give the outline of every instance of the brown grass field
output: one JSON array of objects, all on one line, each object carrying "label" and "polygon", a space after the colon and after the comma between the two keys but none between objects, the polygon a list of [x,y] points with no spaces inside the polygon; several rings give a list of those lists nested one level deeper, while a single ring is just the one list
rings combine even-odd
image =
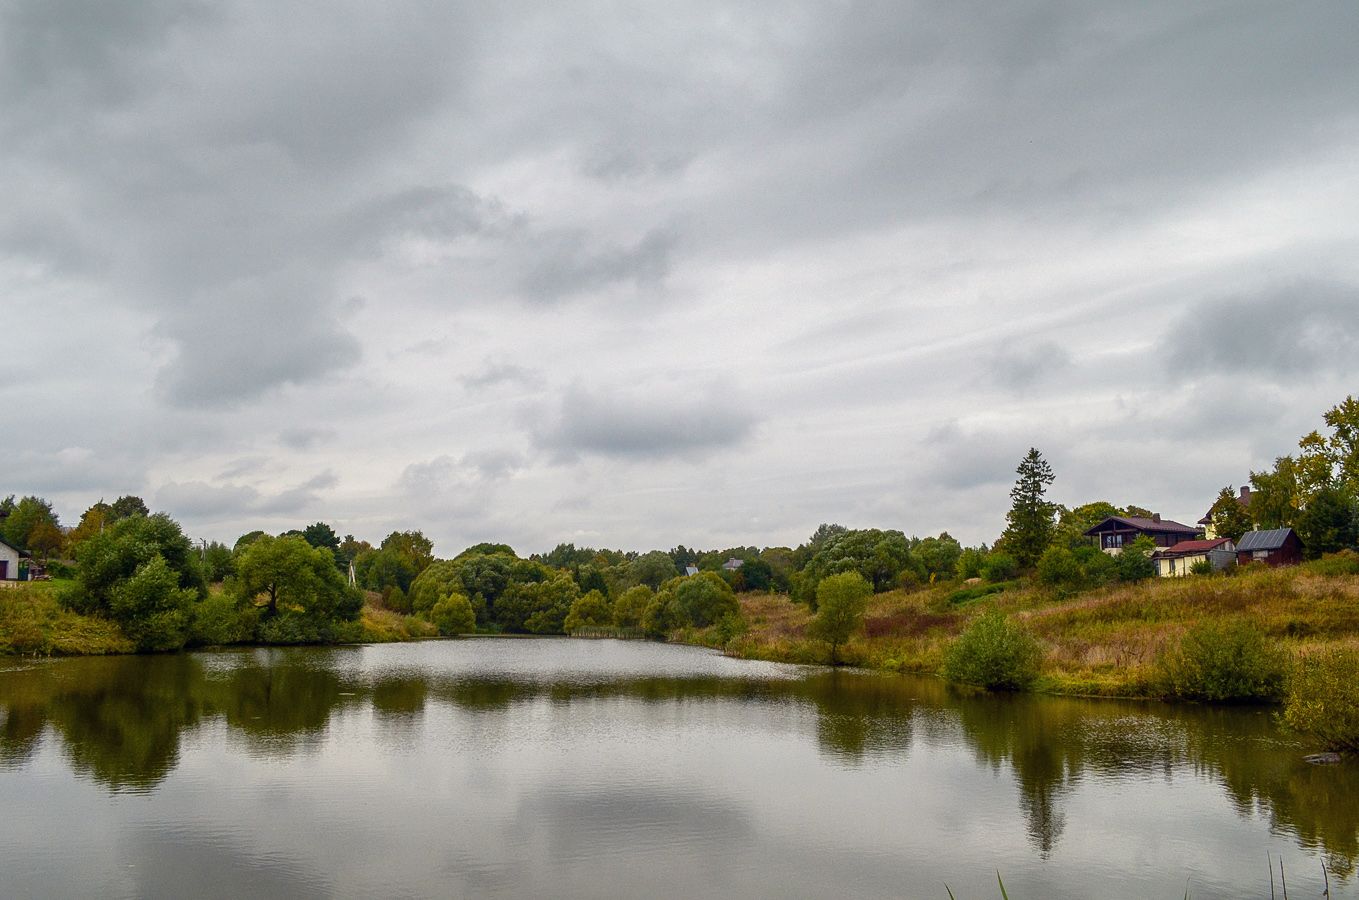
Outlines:
[{"label": "brown grass field", "polygon": [[[1314,566],[1286,569],[1244,569],[1233,575],[1197,576],[1112,585],[1069,596],[1021,582],[984,597],[949,602],[961,586],[952,582],[911,592],[891,591],[872,598],[862,630],[840,652],[845,663],[880,670],[933,674],[940,670],[945,649],[973,618],[995,606],[1025,624],[1041,642],[1046,660],[1037,690],[1062,694],[1131,697],[1158,696],[1158,659],[1189,627],[1206,620],[1243,619],[1251,622],[1295,657],[1334,646],[1359,649],[1359,575],[1321,575]],[[720,647],[733,656],[803,663],[825,663],[828,651],[825,644],[805,637],[811,611],[781,595],[744,594],[739,597],[748,629],[722,646],[714,629],[677,631],[673,639]]]}]

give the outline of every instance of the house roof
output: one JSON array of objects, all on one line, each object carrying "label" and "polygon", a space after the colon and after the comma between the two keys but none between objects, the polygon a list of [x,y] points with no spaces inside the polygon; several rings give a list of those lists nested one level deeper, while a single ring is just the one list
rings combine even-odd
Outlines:
[{"label": "house roof", "polygon": [[1161,556],[1178,556],[1202,554],[1212,550],[1218,549],[1231,542],[1229,537],[1209,540],[1192,540],[1182,541],[1172,546],[1159,551],[1156,555]]},{"label": "house roof", "polygon": [[690,565],[685,567],[685,576],[691,576],[699,574],[699,570],[696,566]]},{"label": "house roof", "polygon": [[1237,545],[1239,551],[1273,550],[1282,548],[1290,534],[1294,533],[1292,528],[1280,528],[1267,530],[1250,532],[1242,536]]},{"label": "house roof", "polygon": [[1085,536],[1091,536],[1109,530],[1106,526],[1113,523],[1143,531],[1195,535],[1199,534],[1199,529],[1171,520],[1166,519],[1156,520],[1151,518],[1114,516],[1102,521],[1085,532]]},{"label": "house roof", "polygon": [[733,571],[740,568],[744,565],[744,561],[737,558],[730,558],[722,566],[723,569]]},{"label": "house roof", "polygon": [[21,557],[26,558],[31,558],[31,553],[13,545],[2,539],[0,539],[0,544],[13,550]]}]

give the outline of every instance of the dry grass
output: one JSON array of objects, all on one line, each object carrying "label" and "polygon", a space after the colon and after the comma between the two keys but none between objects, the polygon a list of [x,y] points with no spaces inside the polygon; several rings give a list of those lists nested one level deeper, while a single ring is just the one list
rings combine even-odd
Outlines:
[{"label": "dry grass", "polygon": [[[958,585],[946,584],[915,592],[893,591],[873,597],[862,632],[841,651],[844,659],[852,664],[888,670],[933,673],[939,670],[945,649],[978,614],[995,606],[1023,621],[1043,643],[1046,658],[1038,689],[1059,693],[1135,697],[1158,694],[1158,660],[1192,625],[1207,619],[1247,619],[1295,657],[1335,647],[1359,647],[1359,575],[1323,575],[1306,568],[1246,570],[1231,576],[1200,576],[1115,585],[1065,597],[1025,584],[954,608],[946,600]],[[825,662],[828,649],[804,635],[810,615],[805,607],[779,595],[749,594],[740,597],[748,631],[723,645],[728,653],[745,657],[795,662]],[[682,638],[716,647],[719,643],[711,632],[685,633]]]}]

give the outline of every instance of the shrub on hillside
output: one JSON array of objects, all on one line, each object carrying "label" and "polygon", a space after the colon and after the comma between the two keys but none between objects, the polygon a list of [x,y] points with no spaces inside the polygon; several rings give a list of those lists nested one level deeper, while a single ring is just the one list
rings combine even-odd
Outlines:
[{"label": "shrub on hillside", "polygon": [[1029,686],[1037,677],[1042,659],[1042,650],[1035,638],[1021,625],[997,610],[991,610],[975,620],[945,652],[943,676],[952,681],[981,686],[991,690],[1018,690]]},{"label": "shrub on hillside", "polygon": [[1359,651],[1348,649],[1311,654],[1298,662],[1288,680],[1282,719],[1287,725],[1297,730],[1320,738],[1330,749],[1359,751]]},{"label": "shrub on hillside", "polygon": [[1019,567],[1014,557],[1007,553],[999,551],[992,551],[986,558],[981,567],[981,577],[989,582],[995,583],[1009,580],[1014,578],[1018,575]]},{"label": "shrub on hillside", "polygon": [[1208,622],[1194,627],[1184,634],[1177,647],[1163,655],[1160,664],[1168,693],[1183,698],[1220,702],[1266,702],[1277,699],[1282,693],[1286,664],[1286,655],[1271,643],[1261,630],[1248,622],[1247,621]]},{"label": "shrub on hillside", "polygon": [[1359,575],[1359,552],[1350,549],[1346,549],[1335,553],[1326,554],[1319,559],[1304,564],[1305,569],[1315,574],[1333,577]]}]

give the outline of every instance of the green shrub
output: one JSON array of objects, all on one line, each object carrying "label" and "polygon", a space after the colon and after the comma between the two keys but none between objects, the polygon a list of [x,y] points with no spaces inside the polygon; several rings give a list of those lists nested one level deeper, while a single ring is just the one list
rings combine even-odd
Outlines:
[{"label": "green shrub", "polygon": [[614,618],[612,606],[599,590],[591,590],[574,600],[564,621],[563,628],[568,634],[584,629],[596,629],[612,625]]},{"label": "green shrub", "polygon": [[1116,568],[1119,579],[1126,582],[1141,581],[1156,575],[1156,565],[1151,555],[1157,548],[1154,542],[1145,535],[1141,535],[1132,544],[1125,546],[1116,558]]},{"label": "green shrub", "polygon": [[444,597],[436,602],[429,612],[430,619],[442,635],[454,635],[472,633],[476,628],[476,615],[470,601],[459,592]]},{"label": "green shrub", "polygon": [[1315,653],[1301,659],[1289,676],[1282,719],[1290,728],[1321,738],[1330,749],[1359,751],[1359,651],[1346,649]]},{"label": "green shrub", "polygon": [[1319,559],[1304,564],[1305,568],[1314,574],[1333,577],[1359,575],[1359,553],[1349,549],[1345,549],[1335,553],[1326,554]]},{"label": "green shrub", "polygon": [[1013,581],[991,584],[981,584],[964,587],[951,592],[946,596],[945,601],[949,606],[955,606],[970,602],[994,594],[999,593],[1014,585]]},{"label": "green shrub", "polygon": [[218,646],[246,642],[253,639],[260,612],[254,607],[241,608],[235,597],[223,592],[214,594],[194,605],[189,634],[189,644],[203,646]]},{"label": "green shrub", "polygon": [[1194,562],[1190,567],[1188,572],[1192,575],[1201,576],[1212,575],[1217,572],[1211,560],[1205,558]]},{"label": "green shrub", "polygon": [[942,675],[952,681],[981,686],[991,690],[1018,690],[1029,686],[1037,677],[1042,658],[1041,647],[1027,629],[997,610],[992,610],[977,618],[946,651]]},{"label": "green shrub", "polygon": [[987,557],[981,568],[981,577],[987,581],[995,583],[1009,580],[1015,578],[1019,572],[1019,566],[1014,557],[1007,553],[999,551],[993,551]]},{"label": "green shrub", "polygon": [[309,644],[329,642],[333,636],[332,622],[320,620],[292,611],[286,611],[274,617],[265,619],[259,627],[259,637],[262,642],[269,644]]},{"label": "green shrub", "polygon": [[1168,693],[1179,697],[1209,701],[1268,702],[1281,696],[1286,668],[1286,655],[1272,644],[1261,630],[1248,622],[1238,621],[1206,622],[1187,631],[1177,647],[1162,656],[1160,666]]}]

